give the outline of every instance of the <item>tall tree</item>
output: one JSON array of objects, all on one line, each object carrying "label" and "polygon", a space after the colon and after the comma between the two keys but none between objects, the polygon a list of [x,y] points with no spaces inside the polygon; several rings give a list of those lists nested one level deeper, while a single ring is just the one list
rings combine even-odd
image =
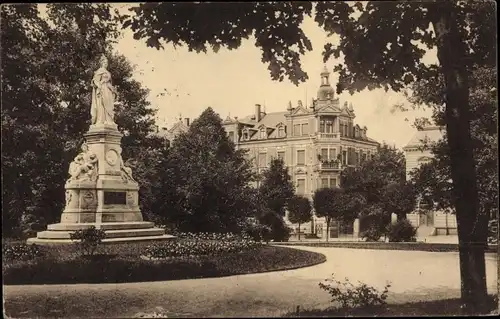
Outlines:
[{"label": "tall tree", "polygon": [[[16,233],[21,217],[26,214],[34,215],[45,223],[56,222],[64,207],[64,184],[68,176],[68,165],[77,153],[83,134],[90,124],[90,101],[91,91],[89,85],[93,72],[97,67],[97,58],[104,52],[111,58],[109,67],[122,104],[116,113],[119,129],[127,135],[137,137],[146,144],[148,134],[152,129],[152,120],[154,113],[146,99],[148,92],[136,81],[132,79],[132,67],[124,57],[111,53],[111,45],[117,34],[117,27],[110,17],[110,6],[103,4],[50,4],[46,6],[45,15],[41,15],[37,5],[3,5],[1,9],[2,51],[2,179],[8,187],[2,188],[2,197],[5,234],[12,235]],[[126,159],[130,156],[127,152],[130,138],[124,137],[124,154]]]},{"label": "tall tree", "polygon": [[407,218],[407,214],[412,212],[415,208],[416,204],[417,193],[413,183],[405,181],[400,181],[402,182],[392,183],[386,186],[383,191],[383,195],[380,204],[380,206],[385,212],[396,215],[398,220],[402,220]]},{"label": "tall tree", "polygon": [[[340,74],[337,91],[347,90],[351,92],[382,87],[398,91],[416,80],[435,77],[440,74],[444,77],[445,99],[445,118],[448,140],[451,174],[453,182],[453,202],[457,212],[458,229],[460,245],[460,264],[462,283],[462,298],[470,311],[477,311],[485,307],[486,287],[484,254],[487,232],[487,218],[478,213],[478,198],[470,129],[469,76],[472,64],[496,66],[496,26],[495,3],[490,1],[354,2],[324,2],[314,4],[303,2],[258,2],[241,4],[221,3],[152,3],[142,4],[134,8],[134,16],[123,17],[124,25],[131,27],[136,38],[146,38],[148,45],[160,48],[162,40],[178,45],[187,44],[190,50],[205,51],[208,43],[216,52],[222,45],[232,49],[241,46],[241,40],[254,36],[258,47],[262,49],[262,61],[267,64],[273,79],[282,80],[286,74],[293,83],[307,80],[307,75],[300,66],[300,55],[313,49],[301,26],[304,16],[315,13],[315,21],[329,33],[339,35],[341,42],[337,45],[329,43],[325,44],[324,60],[343,55],[344,63],[334,67]],[[429,66],[423,63],[425,51],[422,47],[436,48],[439,64]]]},{"label": "tall tree", "polygon": [[312,209],[311,204],[308,198],[298,195],[296,195],[289,199],[287,206],[288,214],[288,220],[292,223],[298,223],[298,239],[300,242],[300,225],[311,220],[312,218]]},{"label": "tall tree", "polygon": [[239,226],[244,219],[251,216],[254,211],[253,206],[254,194],[249,184],[255,177],[251,169],[251,163],[246,159],[244,150],[236,150],[233,142],[229,140],[222,124],[222,119],[211,108],[207,108],[190,126],[188,131],[177,136],[171,147],[168,164],[173,168],[174,179],[170,182],[170,187],[176,187],[176,204],[170,217],[182,231],[233,232],[240,231]]},{"label": "tall tree", "polygon": [[338,211],[335,210],[335,204],[333,203],[333,199],[340,190],[341,189],[335,188],[320,188],[315,191],[313,195],[313,205],[316,216],[320,217],[324,217],[326,222],[326,230],[327,234],[326,238],[327,242],[330,236],[329,232],[331,223],[334,218],[338,217]]},{"label": "tall tree", "polygon": [[341,179],[341,186],[350,192],[362,195],[366,200],[368,206],[381,203],[384,199],[385,191],[388,186],[392,184],[400,184],[405,182],[405,160],[404,153],[386,144],[382,144],[371,158],[362,163],[358,169],[347,169],[342,172]]},{"label": "tall tree", "polygon": [[288,233],[283,218],[285,214],[285,209],[289,200],[294,196],[295,188],[292,182],[288,169],[285,165],[283,160],[279,158],[275,158],[271,160],[269,168],[262,173],[259,191],[261,202],[263,207],[259,215],[259,220],[265,225],[271,227],[273,238],[276,241],[285,239],[288,235]]},{"label": "tall tree", "polygon": [[282,159],[277,158],[271,160],[269,168],[262,173],[262,180],[259,188],[261,196],[266,206],[272,211],[279,215],[284,216],[285,212],[285,208],[290,198],[292,198],[295,192],[295,189],[290,176],[289,172]]},{"label": "tall tree", "polygon": [[[471,130],[478,183],[479,201],[479,209],[481,214],[493,219],[498,209],[498,146],[497,119],[498,109],[496,68],[474,68],[471,78],[470,92],[471,115]],[[434,204],[429,208],[449,211],[453,211],[451,171],[446,137],[432,145],[423,145],[431,150],[434,156],[432,160],[411,172],[412,180],[422,198]],[[414,84],[409,100],[418,106],[424,103],[433,107],[432,120],[439,125],[443,124],[444,117],[442,105],[444,100],[443,91],[443,78],[438,78],[431,81],[422,81]]]}]

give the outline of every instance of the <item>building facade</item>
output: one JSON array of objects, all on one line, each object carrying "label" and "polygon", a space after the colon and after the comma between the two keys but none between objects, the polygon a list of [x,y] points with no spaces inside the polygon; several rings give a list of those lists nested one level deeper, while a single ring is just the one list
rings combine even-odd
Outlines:
[{"label": "building facade", "polygon": [[[421,208],[425,208],[422,200],[417,199],[417,206],[415,211],[407,216],[414,227],[417,227],[417,236],[424,237],[435,235],[453,235],[457,233],[457,225],[455,215],[439,211],[422,211]],[[429,126],[418,130],[407,145],[403,149],[405,153],[406,165],[406,175],[408,180],[410,177],[410,172],[421,165],[430,161],[433,157],[431,150],[432,145],[443,138],[445,130],[443,127]]]},{"label": "building facade", "polygon": [[[345,101],[343,105],[334,95],[334,90],[329,81],[330,73],[325,69],[321,74],[322,83],[317,93],[317,98],[310,101],[309,105],[304,105],[301,100],[294,106],[290,101],[286,110],[280,112],[266,113],[259,104],[255,105],[255,113],[241,119],[227,117],[223,123],[229,138],[234,142],[237,148],[246,149],[254,165],[254,169],[259,173],[268,168],[272,158],[281,158],[287,166],[297,193],[311,199],[315,190],[324,187],[339,187],[341,170],[348,166],[355,166],[368,159],[377,151],[379,143],[367,136],[367,128],[354,123],[355,115],[353,106]],[[322,238],[326,237],[326,226],[324,218],[314,216],[312,221],[301,226],[300,231],[304,233],[313,233]],[[352,235],[358,233],[353,225],[340,225],[334,222],[329,237],[337,237],[343,233]],[[293,230],[297,225],[290,225]]]}]

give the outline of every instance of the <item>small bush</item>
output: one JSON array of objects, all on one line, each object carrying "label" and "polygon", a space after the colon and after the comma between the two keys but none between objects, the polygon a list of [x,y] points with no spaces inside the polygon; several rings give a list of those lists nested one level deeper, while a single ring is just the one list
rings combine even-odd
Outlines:
[{"label": "small bush", "polygon": [[305,239],[318,239],[320,238],[317,234],[313,233],[312,234],[308,233],[305,234]]},{"label": "small bush", "polygon": [[267,238],[270,238],[271,229],[269,226],[258,223],[248,225],[244,231],[244,233],[255,241],[263,241]]},{"label": "small bush", "polygon": [[498,220],[494,219],[496,220],[493,220],[489,221],[488,226],[488,243],[491,244],[497,244],[498,242]]},{"label": "small bush", "polygon": [[390,242],[416,242],[416,229],[412,225],[407,219],[402,219],[404,220],[400,220],[393,224],[391,224],[387,227],[387,231],[388,237]]},{"label": "small bush", "polygon": [[102,242],[105,237],[105,232],[101,229],[96,229],[95,226],[90,226],[92,227],[83,230],[79,230],[75,232],[70,235],[71,240],[75,241],[78,240],[76,244],[80,252],[81,256],[94,256],[97,249]]},{"label": "small bush", "polygon": [[7,261],[25,261],[32,260],[39,257],[43,257],[44,253],[39,249],[39,247],[34,244],[29,245],[27,244],[17,244],[15,245],[4,246],[3,253],[3,259]]},{"label": "small bush", "polygon": [[375,226],[376,225],[372,225],[360,234],[362,238],[363,238],[367,241],[374,242],[379,241],[379,240],[384,234],[384,233],[380,228]]},{"label": "small bush", "polygon": [[331,301],[334,303],[339,303],[341,309],[363,309],[383,306],[386,305],[386,301],[388,292],[388,288],[392,285],[387,284],[382,292],[380,292],[375,288],[360,282],[357,287],[346,278],[344,282],[336,280],[332,274],[332,278],[324,281],[327,283],[319,283],[320,288],[328,292],[332,297]]}]

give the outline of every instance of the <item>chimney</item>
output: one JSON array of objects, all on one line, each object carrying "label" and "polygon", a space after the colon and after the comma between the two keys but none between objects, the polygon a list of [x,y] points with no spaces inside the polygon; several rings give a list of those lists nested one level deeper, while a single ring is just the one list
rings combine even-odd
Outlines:
[{"label": "chimney", "polygon": [[259,104],[255,104],[255,118],[256,122],[259,122],[261,119],[261,105]]},{"label": "chimney", "polygon": [[188,128],[190,124],[190,122],[189,118],[184,118],[184,123]]}]

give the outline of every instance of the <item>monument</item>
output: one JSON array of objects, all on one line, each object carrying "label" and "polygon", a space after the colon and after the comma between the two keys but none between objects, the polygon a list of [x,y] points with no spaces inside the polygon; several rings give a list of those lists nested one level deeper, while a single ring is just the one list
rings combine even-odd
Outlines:
[{"label": "monument", "polygon": [[66,194],[66,204],[61,216],[60,223],[48,225],[47,230],[37,233],[37,237],[28,239],[28,243],[45,244],[72,243],[70,236],[72,232],[94,226],[105,231],[106,237],[102,242],[117,242],[151,240],[162,240],[174,238],[174,236],[166,235],[164,229],[154,227],[154,223],[145,221],[139,208],[138,183],[133,179],[132,169],[124,164],[122,157],[121,141],[122,135],[119,131],[114,120],[114,112],[116,91],[111,82],[111,74],[107,69],[108,59],[103,55],[100,60],[100,67],[94,74],[92,82],[91,123],[89,130],[84,135],[85,141],[81,147],[81,151],[69,166],[69,178],[65,184]]}]

